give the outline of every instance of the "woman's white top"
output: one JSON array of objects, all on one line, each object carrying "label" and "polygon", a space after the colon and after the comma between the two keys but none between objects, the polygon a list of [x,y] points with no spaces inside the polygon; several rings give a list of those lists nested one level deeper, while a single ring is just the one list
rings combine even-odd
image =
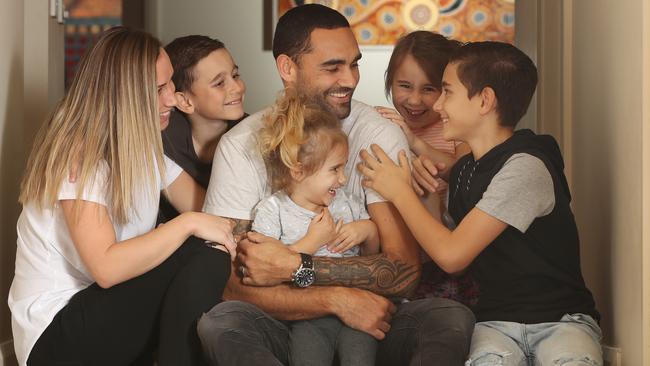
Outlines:
[{"label": "woman's white top", "polygon": [[[73,295],[95,282],[86,268],[79,255],[70,236],[61,207],[57,202],[52,209],[40,209],[33,203],[25,205],[17,223],[17,245],[15,273],[8,299],[8,303],[12,314],[12,324],[15,352],[20,365],[25,365],[33,346],[55,316],[68,302]],[[114,226],[117,242],[122,241],[147,233],[155,227],[159,202],[160,190],[149,194],[145,192],[135,195],[139,201],[134,205],[138,213],[130,215],[129,223],[122,225],[117,224],[109,211]],[[98,171],[93,185],[87,185],[80,198],[86,201],[95,202],[110,208],[107,186],[108,168],[105,164]],[[172,161],[165,156],[165,184],[161,180],[156,167],[156,179],[161,190],[175,180],[183,170]],[[76,183],[70,183],[67,179],[62,183],[57,200],[76,199]]]}]

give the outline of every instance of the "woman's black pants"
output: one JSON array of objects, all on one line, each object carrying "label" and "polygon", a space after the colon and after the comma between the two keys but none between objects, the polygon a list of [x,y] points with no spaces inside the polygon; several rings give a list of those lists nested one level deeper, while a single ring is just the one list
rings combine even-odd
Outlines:
[{"label": "woman's black pants", "polygon": [[151,354],[157,348],[158,366],[179,365],[204,365],[200,343],[196,331],[197,318],[221,301],[222,293],[230,274],[230,257],[227,253],[208,247],[200,238],[190,237],[180,248],[159,266],[142,275],[104,290],[95,283],[74,295],[69,302],[56,316],[38,340],[31,352],[27,365],[151,365]]}]

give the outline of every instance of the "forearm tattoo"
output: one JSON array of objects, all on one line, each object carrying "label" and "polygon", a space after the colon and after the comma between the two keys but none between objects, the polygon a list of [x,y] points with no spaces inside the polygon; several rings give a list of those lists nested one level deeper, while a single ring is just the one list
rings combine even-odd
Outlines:
[{"label": "forearm tattoo", "polygon": [[235,225],[233,229],[233,235],[241,235],[245,234],[249,231],[250,231],[252,224],[251,220],[237,219],[232,219],[235,223]]},{"label": "forearm tattoo", "polygon": [[415,289],[419,275],[417,267],[403,262],[391,260],[384,254],[369,256],[339,258],[323,257],[313,257],[316,276],[315,285],[335,285],[365,289],[381,295],[392,296],[409,297]]}]

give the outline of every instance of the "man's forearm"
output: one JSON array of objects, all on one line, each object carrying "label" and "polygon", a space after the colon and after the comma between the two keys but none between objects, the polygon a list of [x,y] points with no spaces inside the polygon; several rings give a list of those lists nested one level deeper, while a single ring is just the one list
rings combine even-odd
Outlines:
[{"label": "man's forearm", "polygon": [[390,297],[409,297],[416,288],[419,274],[419,269],[417,265],[408,264],[399,260],[392,260],[385,254],[377,254],[372,256],[340,258],[322,257],[313,258],[316,275],[315,285],[327,286],[334,285],[359,288],[371,291],[377,294]]},{"label": "man's forearm", "polygon": [[383,339],[388,328],[391,315],[395,310],[395,306],[386,299],[370,292],[358,289],[334,286],[326,287],[315,286],[301,289],[292,286],[282,285],[271,287],[255,287],[243,285],[238,277],[233,273],[224,293],[225,300],[239,300],[251,303],[276,319],[288,321],[318,318],[328,315],[336,316],[349,327],[362,331],[378,339]]},{"label": "man's forearm", "polygon": [[[379,230],[382,253],[370,256],[341,258],[314,257],[315,284],[322,286],[339,286],[363,289],[388,297],[410,297],[414,292],[420,276],[419,247],[393,205],[386,202],[369,204],[369,213]],[[247,268],[247,276],[244,280],[245,285],[272,286],[291,280],[291,273],[300,266],[300,256],[275,239],[256,233],[250,233],[247,238],[239,243],[239,258]]]},{"label": "man's forearm", "polygon": [[224,292],[223,296],[225,300],[236,300],[245,301],[255,305],[273,317],[280,320],[300,320],[311,319],[334,314],[328,300],[327,291],[337,291],[333,288],[322,288],[316,287],[303,289],[299,289],[288,285],[280,285],[272,287],[256,287],[243,285],[237,274],[233,271],[228,284]]},{"label": "man's forearm", "polygon": [[238,219],[232,218],[228,218],[235,222],[235,225],[233,229],[233,235],[240,235],[240,236],[247,233],[251,228],[252,224],[251,220]]}]

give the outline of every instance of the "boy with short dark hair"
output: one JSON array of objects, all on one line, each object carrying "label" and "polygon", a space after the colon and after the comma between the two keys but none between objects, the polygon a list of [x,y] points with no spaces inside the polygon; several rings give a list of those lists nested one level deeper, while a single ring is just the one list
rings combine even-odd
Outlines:
[{"label": "boy with short dark hair", "polygon": [[[228,50],[220,40],[200,35],[190,35],[175,39],[165,47],[174,68],[172,80],[176,87],[177,110],[172,113],[170,124],[162,133],[164,152],[205,189],[207,189],[211,174],[214,153],[221,136],[245,116],[243,103],[246,87],[244,81],[240,78],[239,69]],[[160,203],[158,222],[165,222],[177,216],[177,210],[163,197]],[[203,201],[204,191],[194,196]]]},{"label": "boy with short dark hair", "polygon": [[452,56],[443,76],[443,93],[433,108],[443,118],[445,139],[466,141],[473,151],[459,160],[450,172],[449,212],[458,227],[450,231],[429,215],[410,187],[410,173],[405,157],[401,157],[401,167],[392,163],[379,148],[372,146],[378,160],[362,152],[366,165],[359,168],[366,177],[364,185],[372,188],[394,203],[419,243],[442,269],[450,273],[471,269],[480,286],[479,301],[473,309],[478,321],[474,332],[468,365],[491,364],[514,365],[553,365],[563,362],[579,365],[602,365],[602,353],[599,343],[601,334],[593,298],[581,275],[578,233],[570,205],[570,192],[563,170],[563,161],[558,145],[551,136],[537,135],[529,130],[514,131],[514,127],[525,113],[535,90],[537,79],[537,69],[526,55],[512,45],[495,42],[478,42],[464,45]]}]

